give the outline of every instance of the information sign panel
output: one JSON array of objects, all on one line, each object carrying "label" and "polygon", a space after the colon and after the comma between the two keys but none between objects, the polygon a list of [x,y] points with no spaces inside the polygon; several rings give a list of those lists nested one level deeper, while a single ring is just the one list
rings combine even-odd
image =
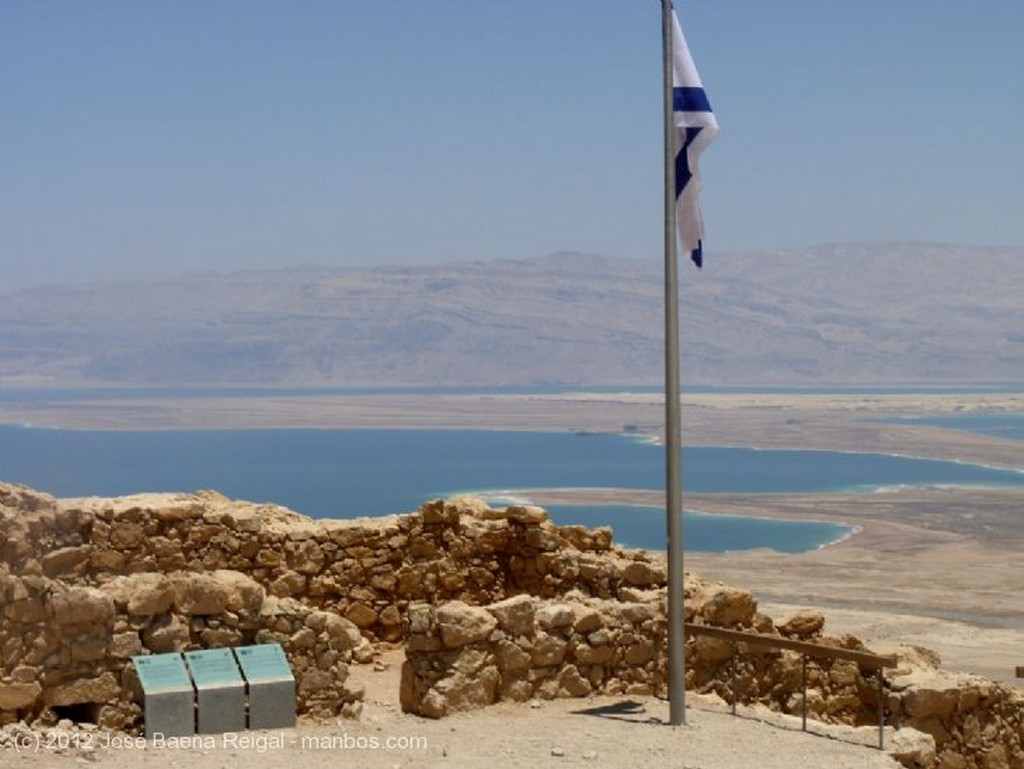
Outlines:
[{"label": "information sign panel", "polygon": [[151,739],[158,734],[165,736],[187,736],[195,733],[195,692],[181,655],[176,653],[133,656],[132,661],[143,691],[144,701],[145,738]]},{"label": "information sign panel", "polygon": [[185,652],[184,656],[194,681],[197,695],[197,710],[196,729],[199,734],[206,734],[243,731],[246,727],[245,686],[234,657],[229,648]]},{"label": "information sign panel", "polygon": [[283,649],[278,643],[235,648],[234,652],[248,686],[249,702],[249,729],[264,729],[294,727],[296,723],[295,690],[295,681]]}]

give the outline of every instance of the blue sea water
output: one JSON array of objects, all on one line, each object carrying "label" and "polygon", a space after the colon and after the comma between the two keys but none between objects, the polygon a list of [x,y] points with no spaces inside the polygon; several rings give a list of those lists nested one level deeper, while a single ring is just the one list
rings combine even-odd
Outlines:
[{"label": "blue sea water", "polygon": [[[275,502],[314,517],[344,518],[411,511],[427,499],[464,491],[602,487],[663,489],[663,450],[647,441],[620,435],[481,431],[347,430],[79,431],[0,426],[0,480],[22,483],[59,496],[112,496],[149,491],[191,491],[208,488],[254,502]],[[814,451],[764,451],[743,448],[687,447],[684,451],[685,488],[692,492],[745,492],[770,493],[857,490],[900,484],[1024,485],[1023,474],[958,463],[877,455]],[[760,545],[786,551],[815,527],[810,523],[777,522],[756,544],[739,543],[726,518],[712,515],[709,522],[690,525],[687,549],[726,550]],[[559,508],[553,517],[560,523],[604,523],[612,523],[619,541],[638,546],[663,547],[662,534],[644,534],[649,508]],[[835,539],[843,532],[816,529],[806,550]],[[715,530],[703,541],[696,527],[710,525]]]},{"label": "blue sea water", "polygon": [[[684,549],[693,552],[720,552],[728,550],[745,550],[767,547],[780,552],[791,553],[805,552],[839,540],[853,533],[850,526],[824,521],[790,521],[744,516],[716,515],[688,510],[684,514]],[[553,521],[562,524],[581,524],[588,527],[611,526],[617,543],[624,546],[664,551],[667,537],[665,511],[661,508],[646,506],[612,505],[592,506],[546,506]]]}]

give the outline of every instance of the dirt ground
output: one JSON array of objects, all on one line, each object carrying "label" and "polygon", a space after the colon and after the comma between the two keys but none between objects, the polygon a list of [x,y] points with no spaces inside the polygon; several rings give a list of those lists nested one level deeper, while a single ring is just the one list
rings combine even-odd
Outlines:
[{"label": "dirt ground", "polygon": [[[858,526],[858,533],[838,544],[795,556],[765,550],[718,554],[686,553],[687,570],[751,590],[765,612],[777,617],[803,607],[823,610],[828,633],[855,633],[879,651],[903,642],[937,650],[948,669],[969,671],[1015,684],[1014,667],[1024,664],[1024,578],[1019,566],[1024,537],[1024,489],[901,488],[864,494],[748,495],[685,495],[686,508],[718,513],[836,521]],[[878,738],[866,733],[831,734],[831,739],[806,735],[786,719],[747,710],[740,719],[724,714],[722,704],[693,695],[686,727],[667,727],[667,703],[649,698],[545,702],[530,706],[501,705],[435,722],[404,715],[397,708],[397,661],[390,658],[380,671],[366,670],[367,701],[360,721],[307,725],[263,746],[228,744],[157,749],[119,746],[83,751],[27,750],[0,758],[5,766],[62,767],[87,761],[112,766],[188,769],[244,763],[254,769],[320,767],[326,759],[369,767],[444,766],[462,769],[495,761],[520,766],[681,767],[708,769],[744,766],[888,767],[892,759],[866,746]],[[627,429],[660,437],[662,410],[658,395],[581,393],[557,395],[389,396],[322,396],[311,398],[240,398],[21,405],[0,403],[0,422],[111,429],[288,427],[370,427],[617,431]],[[684,440],[690,444],[871,451],[961,460],[1024,470],[1024,443],[899,422],[901,417],[976,411],[1024,412],[1024,394],[907,395],[697,395],[684,397]],[[658,502],[661,492],[599,491],[530,494],[540,505],[573,500]]]},{"label": "dirt ground", "polygon": [[[0,753],[1,765],[29,769],[64,769],[86,765],[135,769],[226,769],[243,764],[247,769],[321,769],[325,763],[371,769],[418,767],[473,769],[494,765],[552,769],[564,767],[590,767],[594,769],[734,769],[753,765],[765,769],[791,769],[796,766],[836,769],[892,769],[899,766],[886,752],[878,750],[878,729],[829,727],[811,722],[807,733],[801,731],[800,719],[776,715],[761,708],[740,708],[734,718],[720,699],[688,693],[686,725],[668,726],[668,703],[651,697],[566,699],[515,705],[503,704],[434,721],[401,713],[398,704],[398,675],[402,652],[387,653],[378,666],[363,666],[353,674],[366,686],[366,699],[360,719],[301,724],[295,728],[150,742],[89,731],[70,738],[44,737],[37,743],[25,739],[20,749]],[[892,747],[894,733],[888,728],[884,737]]]}]

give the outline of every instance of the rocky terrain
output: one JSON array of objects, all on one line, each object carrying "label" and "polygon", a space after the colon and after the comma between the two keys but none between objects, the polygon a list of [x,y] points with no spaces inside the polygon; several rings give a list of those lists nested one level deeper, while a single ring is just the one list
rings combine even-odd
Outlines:
[{"label": "rocky terrain", "polygon": [[[160,281],[48,286],[0,296],[0,386],[192,386],[213,384],[315,386],[582,384],[659,384],[663,379],[663,281],[660,260],[627,260],[568,253],[534,259],[339,270],[310,268],[188,275]],[[843,385],[873,383],[1013,382],[1019,380],[1024,337],[1022,249],[903,243],[864,243],[786,251],[715,255],[703,271],[684,270],[682,307],[683,369],[688,382],[708,384]]]},{"label": "rocky terrain", "polygon": [[[404,654],[399,701],[404,711],[434,718],[505,702],[540,702],[562,697],[664,697],[666,677],[665,567],[662,560],[646,552],[618,549],[607,530],[555,525],[536,507],[491,508],[473,497],[431,502],[412,514],[352,521],[313,521],[283,508],[232,501],[214,493],[59,500],[23,487],[0,485],[0,606],[4,619],[0,636],[0,743],[17,749],[41,729],[103,729],[137,735],[143,715],[130,657],[139,654],[271,642],[283,645],[297,680],[297,706],[306,717],[359,719],[366,697],[365,677],[355,672],[400,649]],[[807,712],[817,721],[853,728],[871,725],[881,706],[896,757],[908,767],[1021,767],[1024,700],[1018,690],[983,678],[941,671],[936,656],[919,648],[902,648],[880,691],[872,668],[841,659],[813,658],[808,666]],[[694,636],[688,642],[687,686],[698,692],[786,714],[802,712],[801,655],[784,649],[745,648],[713,637]],[[750,592],[686,576],[687,621],[694,626],[755,632],[768,639],[812,641],[832,648],[863,652],[864,644],[853,636],[828,636],[823,615],[812,611],[777,619],[762,614]]]}]

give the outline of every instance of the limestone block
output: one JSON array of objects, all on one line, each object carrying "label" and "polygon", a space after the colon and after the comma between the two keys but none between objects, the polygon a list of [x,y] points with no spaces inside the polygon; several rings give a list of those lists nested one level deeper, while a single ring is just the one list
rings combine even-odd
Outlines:
[{"label": "limestone block", "polygon": [[457,515],[465,515],[485,519],[492,516],[496,513],[501,515],[502,511],[498,511],[492,510],[486,501],[482,498],[470,495],[456,495],[451,497],[446,501],[445,506],[449,511],[453,511]]},{"label": "limestone block", "polygon": [[619,589],[618,596],[620,601],[631,603],[657,603],[663,600],[665,596],[664,588],[646,589],[624,586]]},{"label": "limestone block", "polygon": [[450,594],[459,592],[464,587],[465,583],[464,573],[452,570],[441,574],[441,584],[445,591]]},{"label": "limestone block", "polygon": [[603,626],[605,620],[600,612],[590,607],[582,606],[574,606],[575,620],[573,627],[574,632],[581,634],[587,634],[592,632]]},{"label": "limestone block", "polygon": [[330,672],[313,668],[306,671],[299,676],[298,687],[297,693],[300,698],[307,699],[331,691],[335,688],[336,682]]},{"label": "limestone block", "polygon": [[552,630],[571,627],[574,623],[576,618],[573,606],[565,603],[547,603],[539,608],[536,612],[536,620],[539,626],[547,630]]},{"label": "limestone block", "polygon": [[592,687],[589,681],[581,675],[578,669],[573,665],[567,665],[562,670],[559,676],[559,684],[566,695],[572,697],[581,697],[589,695],[592,691]]},{"label": "limestone block", "polygon": [[272,547],[264,547],[255,554],[254,561],[256,565],[262,568],[277,568],[281,566],[284,561],[282,554]]},{"label": "limestone block", "polygon": [[522,594],[490,605],[487,609],[496,619],[501,629],[511,636],[528,636],[533,634],[536,611],[534,599],[528,595]]},{"label": "limestone block", "polygon": [[593,646],[599,646],[611,643],[614,639],[613,633],[607,628],[599,628],[585,635],[588,643]]},{"label": "limestone block", "polygon": [[717,665],[731,659],[734,654],[734,644],[722,639],[705,636],[697,636],[692,640],[694,657],[702,663],[710,665]]},{"label": "limestone block", "polygon": [[460,601],[451,601],[437,608],[436,618],[444,645],[449,648],[455,648],[486,639],[497,626],[497,619],[484,608],[468,605]]},{"label": "limestone block", "polygon": [[174,522],[187,521],[201,516],[203,508],[201,504],[184,497],[180,497],[173,501],[167,500],[149,511],[150,515],[160,521],[165,522]]},{"label": "limestone block", "polygon": [[324,615],[324,629],[335,648],[344,651],[355,649],[360,646],[364,639],[357,625],[343,617],[327,612],[315,612]]},{"label": "limestone block", "polygon": [[545,528],[541,526],[532,526],[526,530],[524,540],[526,546],[542,551],[553,551],[558,550],[563,541],[556,531]]},{"label": "limestone block", "polygon": [[525,525],[538,525],[549,520],[548,513],[541,507],[530,505],[519,505],[515,506],[510,506],[505,510],[508,520]]},{"label": "limestone block", "polygon": [[122,551],[136,549],[145,539],[145,531],[141,525],[133,522],[116,521],[111,524],[109,537],[110,545],[114,548]]},{"label": "limestone block", "polygon": [[582,551],[607,550],[610,546],[612,537],[610,528],[590,529],[584,526],[576,525],[558,527],[560,536],[576,549]]},{"label": "limestone block", "polygon": [[508,547],[510,533],[506,525],[496,525],[477,524],[473,531],[468,533],[472,536],[472,545],[474,552],[481,554],[490,554],[505,551]]},{"label": "limestone block", "polygon": [[357,663],[364,664],[368,664],[372,662],[374,658],[375,652],[373,645],[369,640],[364,637],[352,652],[352,657]]},{"label": "limestone block", "polygon": [[410,635],[429,635],[433,634],[436,624],[436,609],[428,603],[412,603],[407,610],[407,617],[408,631]]},{"label": "limestone block", "polygon": [[124,607],[129,614],[143,616],[153,616],[169,611],[174,602],[175,592],[172,583],[165,575],[157,573],[138,573],[115,578],[104,584],[101,589],[111,597],[117,605]]},{"label": "limestone block", "polygon": [[247,575],[234,570],[217,570],[212,573],[213,577],[218,580],[227,592],[225,607],[227,611],[254,614],[258,613],[266,596],[266,592],[263,586]]},{"label": "limestone block", "polygon": [[286,647],[291,651],[303,651],[312,649],[315,645],[317,639],[316,634],[310,627],[304,627],[293,633]]},{"label": "limestone block", "polygon": [[957,706],[959,691],[955,677],[938,671],[917,671],[908,675],[896,677],[894,681],[894,688],[903,689],[904,693],[902,698],[904,710],[915,721],[923,721],[933,717],[942,720],[948,719]]},{"label": "limestone block", "polygon": [[71,652],[72,660],[85,662],[101,660],[107,656],[109,643],[108,638],[80,637],[73,640],[71,644]]},{"label": "limestone block", "polygon": [[537,667],[545,667],[560,664],[564,658],[568,642],[558,637],[541,633],[534,642],[532,652],[532,664]]},{"label": "limestone block", "polygon": [[789,637],[806,638],[818,633],[824,627],[825,617],[821,612],[810,610],[801,610],[775,623],[775,627],[781,635]]},{"label": "limestone block", "polygon": [[5,710],[14,711],[28,708],[34,705],[42,692],[42,687],[38,682],[34,681],[29,683],[20,683],[0,684],[0,711]]},{"label": "limestone block", "polygon": [[624,603],[618,603],[613,605],[610,611],[615,620],[621,623],[629,625],[636,625],[644,623],[654,619],[658,611],[658,607],[651,603]]},{"label": "limestone block", "polygon": [[234,530],[250,534],[258,533],[262,525],[262,518],[257,509],[246,507],[237,507],[226,511],[222,519],[224,525]]},{"label": "limestone block", "polygon": [[227,607],[229,592],[227,587],[211,574],[201,573],[177,572],[169,576],[175,595],[174,604],[178,611],[191,615],[215,615],[224,612]]},{"label": "limestone block", "polygon": [[603,665],[611,661],[615,654],[615,647],[611,645],[604,645],[596,647],[592,647],[585,643],[577,643],[573,649],[573,657],[577,663],[588,665]]},{"label": "limestone block", "polygon": [[529,668],[531,660],[531,653],[527,651],[518,645],[508,640],[503,640],[498,642],[495,648],[495,659],[499,668],[503,672],[525,670]]},{"label": "limestone block", "polygon": [[714,589],[706,596],[700,611],[709,624],[723,627],[744,626],[750,625],[757,608],[756,602],[752,595],[749,591],[727,586],[721,586]]},{"label": "limestone block", "polygon": [[54,593],[50,599],[50,603],[55,622],[59,625],[86,624],[99,624],[104,625],[112,623],[115,611],[114,602],[108,595],[96,588],[80,587],[72,587],[65,591]]},{"label": "limestone block", "polygon": [[639,561],[631,561],[622,571],[621,578],[627,585],[643,587],[665,584],[666,576],[664,570],[660,565]]},{"label": "limestone block", "polygon": [[114,634],[111,638],[109,648],[109,656],[116,658],[126,659],[142,654],[142,643],[138,632],[134,631],[127,631]]},{"label": "limestone block", "polygon": [[457,673],[440,681],[430,689],[420,704],[419,714],[426,717],[438,718],[450,713],[477,709],[493,703],[500,677],[496,667],[487,666],[470,674]]},{"label": "limestone block", "polygon": [[424,525],[431,525],[458,524],[460,516],[459,508],[446,505],[444,500],[440,499],[436,499],[424,503],[419,509]]},{"label": "limestone block", "polygon": [[39,623],[45,620],[47,611],[42,598],[38,596],[32,596],[6,604],[3,615],[6,620],[14,623],[33,624]]},{"label": "limestone block", "polygon": [[114,550],[93,550],[90,559],[90,566],[95,570],[100,571],[119,572],[125,567],[126,561],[125,555],[118,551]]},{"label": "limestone block", "polygon": [[83,678],[48,688],[44,692],[44,702],[50,706],[63,706],[84,703],[102,703],[112,701],[120,695],[120,687],[112,672],[107,672],[93,678]]},{"label": "limestone block", "polygon": [[288,564],[291,569],[302,574],[316,574],[322,570],[325,560],[323,551],[318,543],[313,539],[306,539],[293,548],[289,548],[287,559]]},{"label": "limestone block", "polygon": [[284,572],[269,585],[269,592],[275,596],[284,597],[300,595],[304,594],[306,590],[307,580],[306,576],[295,571],[288,570]]},{"label": "limestone block", "polygon": [[38,670],[30,665],[19,665],[11,671],[10,676],[12,682],[19,683],[31,683],[36,681],[38,677]]},{"label": "limestone block", "polygon": [[401,624],[402,620],[401,613],[398,607],[394,605],[389,605],[381,612],[379,617],[380,623],[386,627],[397,626]]},{"label": "limestone block", "polygon": [[359,601],[349,606],[345,613],[345,618],[360,628],[370,627],[378,621],[379,616],[375,610]]},{"label": "limestone block", "polygon": [[613,541],[613,530],[607,526],[603,526],[591,530],[590,549],[596,551],[608,551],[612,549]]},{"label": "limestone block", "polygon": [[240,631],[230,628],[225,628],[207,628],[201,631],[200,638],[203,647],[208,648],[217,648],[242,645],[244,642],[244,636]]},{"label": "limestone block", "polygon": [[374,589],[383,593],[389,593],[393,591],[397,583],[397,579],[390,570],[386,573],[382,573],[374,574],[370,579],[370,586]]},{"label": "limestone block", "polygon": [[43,555],[41,561],[43,572],[47,577],[55,577],[74,572],[89,560],[92,549],[88,546],[62,547]]},{"label": "limestone block", "polygon": [[190,643],[190,635],[188,626],[172,615],[164,615],[154,620],[143,632],[142,641],[145,647],[155,653],[165,653],[181,651],[187,648]]},{"label": "limestone block", "polygon": [[630,645],[626,650],[624,657],[626,662],[631,665],[640,665],[654,658],[656,651],[655,645],[648,639],[642,639]]}]

